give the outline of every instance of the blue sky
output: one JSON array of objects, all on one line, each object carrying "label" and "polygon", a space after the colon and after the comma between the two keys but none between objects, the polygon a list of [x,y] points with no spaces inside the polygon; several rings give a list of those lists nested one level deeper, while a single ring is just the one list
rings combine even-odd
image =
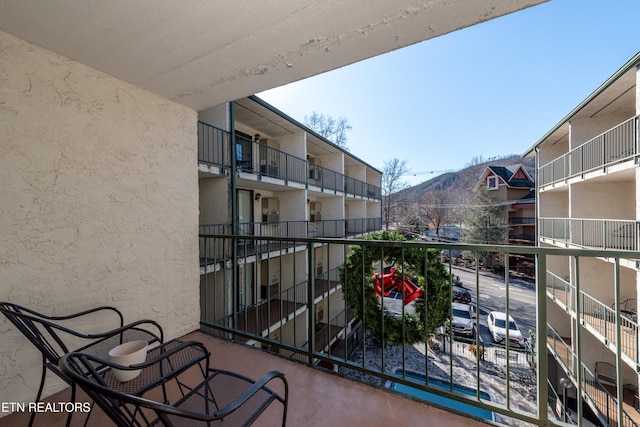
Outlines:
[{"label": "blue sky", "polygon": [[345,116],[353,128],[348,134],[349,152],[381,170],[385,161],[394,157],[406,161],[411,174],[405,180],[413,185],[429,179],[444,171],[460,169],[477,156],[488,157],[521,154],[627,61],[640,50],[640,34],[639,30],[640,0],[553,0],[547,3],[297,82],[257,94],[261,98],[300,122],[314,111],[337,117]]}]

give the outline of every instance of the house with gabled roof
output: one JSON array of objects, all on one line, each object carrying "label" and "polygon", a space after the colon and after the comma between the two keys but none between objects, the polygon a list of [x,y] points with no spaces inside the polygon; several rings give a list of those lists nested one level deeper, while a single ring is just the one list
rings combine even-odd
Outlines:
[{"label": "house with gabled roof", "polygon": [[473,190],[476,193],[482,186],[486,187],[493,200],[505,205],[505,223],[509,225],[509,243],[531,245],[535,244],[535,181],[521,163],[507,166],[487,166],[479,178]]}]

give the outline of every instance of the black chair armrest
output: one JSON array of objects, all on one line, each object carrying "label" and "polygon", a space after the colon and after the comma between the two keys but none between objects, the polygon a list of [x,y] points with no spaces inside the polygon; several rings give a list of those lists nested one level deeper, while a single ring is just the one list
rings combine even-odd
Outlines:
[{"label": "black chair armrest", "polygon": [[[245,422],[252,422],[272,401],[277,400],[283,404],[283,427],[286,421],[288,394],[288,385],[283,373],[271,371],[254,383],[251,379],[232,372],[212,369],[209,368],[209,352],[203,344],[196,342],[182,342],[178,340],[173,340],[151,351],[156,355],[141,364],[124,367],[90,354],[76,352],[68,353],[61,358],[59,366],[63,373],[81,386],[112,419],[122,420],[128,424],[136,424],[138,415],[143,414],[142,409],[146,408],[156,413],[159,421],[168,425],[174,425],[175,421],[172,416],[188,419],[210,422],[221,419],[227,415],[237,412],[245,403],[252,406]],[[168,400],[165,393],[163,401],[151,400],[146,397],[145,393],[159,386],[163,386],[167,382],[176,378],[192,366],[199,366],[203,378],[199,384],[187,387],[188,393],[173,403]],[[219,392],[226,393],[225,384],[226,377],[236,377],[232,386],[246,384],[241,394],[223,408],[213,412],[219,406],[213,393],[212,382],[219,378],[223,383],[218,383]],[[126,383],[116,383],[108,369],[109,367],[117,369],[142,369],[140,377],[147,375],[155,377],[153,381],[135,379]],[[284,384],[284,397],[267,388],[267,384],[277,378]],[[176,366],[162,376],[161,366],[172,366],[175,361]],[[258,401],[251,398],[260,392],[265,393]],[[143,415],[142,424],[155,423]],[[202,369],[202,361],[205,361],[206,369]],[[202,403],[201,412],[196,408]],[[187,363],[180,362],[189,359]]]},{"label": "black chair armrest", "polygon": [[[80,351],[76,351],[69,353],[75,357],[80,356],[95,367],[94,377],[100,372],[104,372],[106,368],[112,368],[124,370],[135,370],[158,366],[158,371],[162,374],[144,385],[146,390],[171,380],[189,368],[204,360],[208,361],[204,372],[209,371],[208,362],[209,352],[203,344],[193,341],[183,342],[176,340],[170,342],[178,344],[167,349],[166,345],[162,344],[159,349],[159,355],[146,360],[142,363],[128,366],[124,366],[116,363],[104,357],[97,356],[97,355]],[[176,364],[174,359],[170,365],[164,362],[168,361],[173,356],[183,351],[188,348],[194,348],[196,351],[194,357],[181,358],[182,363],[168,370],[165,367]],[[67,356],[63,356],[59,363],[60,369],[66,373],[63,360]],[[77,373],[72,376],[77,378]],[[103,385],[107,383],[102,381]]]},{"label": "black chair armrest", "polygon": [[[284,374],[278,371],[270,371],[264,375],[232,402],[214,413],[215,417],[224,417],[231,413],[239,408],[255,394],[266,386],[266,384],[275,379],[280,379],[284,386],[284,398],[280,399],[283,402],[288,399],[288,383]],[[215,371],[249,380],[252,381],[245,377],[232,372],[220,370],[215,370]],[[279,395],[274,392],[275,397]]]}]

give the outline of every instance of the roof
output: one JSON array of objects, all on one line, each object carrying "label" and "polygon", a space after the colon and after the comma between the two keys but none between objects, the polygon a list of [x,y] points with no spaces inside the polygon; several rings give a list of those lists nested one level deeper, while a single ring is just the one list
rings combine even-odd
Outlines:
[{"label": "roof", "polygon": [[[635,91],[630,90],[630,87],[635,86],[636,78],[636,66],[640,64],[640,51],[632,57],[619,69],[589,95],[537,141],[523,153],[523,157],[534,153],[535,149],[547,140],[551,140],[555,142],[568,135],[568,123],[574,118],[581,115],[592,117],[609,111],[630,114],[630,117],[635,115]],[[624,108],[629,108],[629,111],[625,111]]]},{"label": "roof", "polygon": [[201,0],[181,1],[169,0],[139,1],[15,0],[0,2],[0,30],[196,110],[201,110],[308,77],[432,38],[541,3],[547,0],[505,0],[439,1],[408,0],[402,2],[358,0],[345,2],[322,0],[291,0],[242,2]]},{"label": "roof", "polygon": [[486,178],[492,173],[500,177],[507,186],[509,188],[515,188],[528,189],[535,188],[534,180],[526,170],[522,164],[513,164],[515,165],[503,166],[487,166],[479,178],[473,190],[476,191],[486,182]]}]

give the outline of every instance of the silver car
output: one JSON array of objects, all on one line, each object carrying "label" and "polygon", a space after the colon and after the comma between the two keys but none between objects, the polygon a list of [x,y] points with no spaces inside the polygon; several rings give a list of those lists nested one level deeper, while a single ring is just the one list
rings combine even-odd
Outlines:
[{"label": "silver car", "polygon": [[474,307],[471,305],[453,302],[452,305],[452,321],[451,319],[452,330],[454,334],[472,337],[474,334],[474,318],[476,317]]}]

